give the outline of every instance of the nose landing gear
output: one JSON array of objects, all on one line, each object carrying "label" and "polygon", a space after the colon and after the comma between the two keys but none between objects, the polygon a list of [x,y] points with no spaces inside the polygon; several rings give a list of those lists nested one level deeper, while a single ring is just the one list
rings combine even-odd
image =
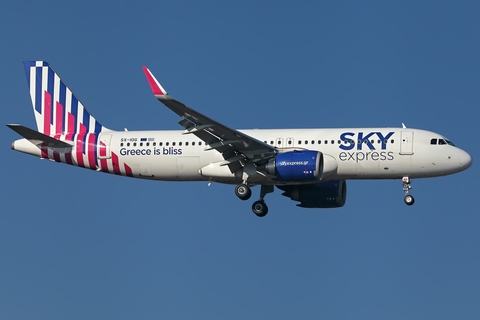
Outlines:
[{"label": "nose landing gear", "polygon": [[403,177],[402,180],[403,187],[403,191],[405,192],[404,202],[409,206],[413,205],[415,201],[414,197],[411,195],[410,194],[411,185],[411,181],[409,177]]}]

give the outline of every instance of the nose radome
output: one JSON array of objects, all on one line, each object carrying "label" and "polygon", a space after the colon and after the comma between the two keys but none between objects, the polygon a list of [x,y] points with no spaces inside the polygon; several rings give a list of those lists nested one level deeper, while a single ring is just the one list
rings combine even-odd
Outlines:
[{"label": "nose radome", "polygon": [[468,168],[472,165],[472,157],[466,152],[462,150],[460,150],[459,155],[459,164],[462,171],[467,169]]}]

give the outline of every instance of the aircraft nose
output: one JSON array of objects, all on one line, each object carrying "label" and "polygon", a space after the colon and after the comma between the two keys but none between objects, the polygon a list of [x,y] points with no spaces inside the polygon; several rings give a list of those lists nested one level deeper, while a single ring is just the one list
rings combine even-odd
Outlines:
[{"label": "aircraft nose", "polygon": [[462,150],[460,150],[459,155],[459,162],[460,168],[462,171],[467,169],[468,168],[472,165],[472,159],[471,155],[466,152]]}]

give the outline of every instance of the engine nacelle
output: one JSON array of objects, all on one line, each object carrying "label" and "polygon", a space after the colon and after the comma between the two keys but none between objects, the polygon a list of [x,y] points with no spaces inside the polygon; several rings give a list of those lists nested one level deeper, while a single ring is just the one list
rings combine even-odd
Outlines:
[{"label": "engine nacelle", "polygon": [[342,207],[346,201],[346,180],[333,180],[314,184],[298,185],[276,186],[285,192],[281,195],[292,198],[292,200],[301,202],[296,206],[308,208],[331,208]]},{"label": "engine nacelle", "polygon": [[283,181],[301,182],[304,181],[317,181],[321,180],[323,173],[323,166],[324,162],[322,153],[317,151],[305,150],[296,150],[294,151],[286,152],[277,154],[275,158],[272,159],[266,164],[265,169],[268,174],[276,176],[278,180]]}]

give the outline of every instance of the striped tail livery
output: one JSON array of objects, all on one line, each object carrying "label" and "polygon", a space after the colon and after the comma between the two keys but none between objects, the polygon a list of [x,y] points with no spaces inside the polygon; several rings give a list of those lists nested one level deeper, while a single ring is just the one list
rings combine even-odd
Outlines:
[{"label": "striped tail livery", "polygon": [[24,66],[37,127],[37,131],[17,124],[8,124],[10,128],[25,138],[18,140],[11,145],[13,149],[38,156],[42,158],[96,170],[127,175],[131,175],[129,168],[121,170],[117,161],[111,161],[115,158],[110,152],[108,145],[110,137],[107,133],[112,131],[102,126],[87,110],[48,63],[43,61],[25,61]]},{"label": "striped tail livery", "polygon": [[72,141],[74,134],[99,133],[106,129],[90,114],[55,72],[47,62],[41,61],[25,61],[24,66],[37,125],[37,130],[41,133],[54,136],[58,139],[60,136],[65,135],[64,139]]}]

